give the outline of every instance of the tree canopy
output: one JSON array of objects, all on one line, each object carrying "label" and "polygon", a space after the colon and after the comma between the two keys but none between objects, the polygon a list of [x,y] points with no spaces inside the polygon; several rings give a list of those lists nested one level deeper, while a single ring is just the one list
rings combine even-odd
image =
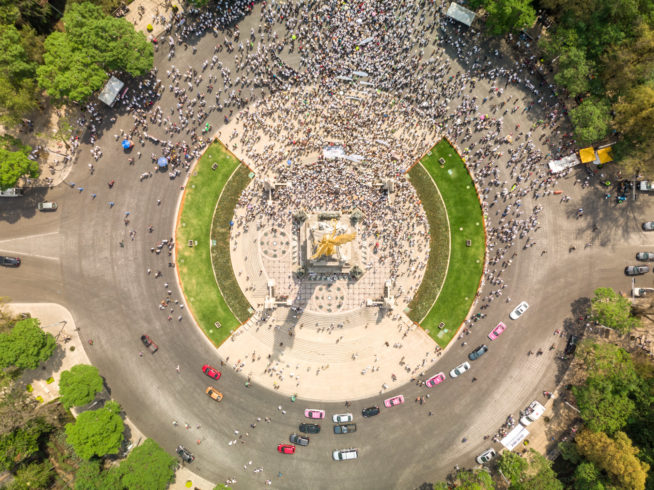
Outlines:
[{"label": "tree canopy", "polygon": [[591,300],[591,315],[594,320],[607,327],[612,328],[620,332],[625,333],[640,325],[640,320],[632,315],[631,310],[631,302],[626,298],[618,294],[611,288],[599,288],[594,291],[594,296]]},{"label": "tree canopy", "polygon": [[136,490],[144,488],[161,489],[167,488],[169,483],[173,480],[177,463],[176,459],[172,457],[153,440],[148,438],[139,446],[132,450],[127,459],[122,462],[119,467],[112,469],[112,481],[116,482],[123,488],[130,490]]},{"label": "tree canopy", "polygon": [[65,27],[65,32],[54,32],[45,40],[44,64],[38,67],[37,72],[39,83],[51,97],[58,99],[69,98],[76,101],[84,100],[101,87],[108,78],[108,71],[125,71],[135,76],[145,75],[153,67],[153,48],[142,33],[137,33],[131,24],[125,20],[104,14],[100,7],[85,2],[70,5],[62,19]]},{"label": "tree canopy", "polygon": [[599,99],[587,98],[579,105],[570,110],[570,117],[575,129],[575,134],[580,142],[586,144],[590,144],[603,138],[608,134],[610,122],[610,118],[609,105],[604,101]]},{"label": "tree canopy", "polygon": [[510,32],[517,32],[532,25],[536,19],[536,12],[531,3],[531,0],[486,0],[483,5],[488,13],[487,24],[490,32],[495,35],[501,35]]},{"label": "tree canopy", "polygon": [[100,457],[117,453],[123,440],[124,424],[119,414],[120,408],[118,403],[111,401],[98,410],[82,412],[73,424],[67,424],[65,430],[67,437],[67,442],[72,446],[79,457],[87,460],[96,456]]},{"label": "tree canopy", "polygon": [[39,319],[29,318],[17,322],[9,332],[0,334],[0,368],[5,368],[11,366],[15,366],[21,369],[35,369],[43,361],[49,359],[56,346],[56,342],[53,336],[44,332],[39,326]]},{"label": "tree canopy", "polygon": [[22,427],[16,429],[11,432],[0,437],[0,469],[7,470],[11,470],[23,462],[29,460],[33,455],[39,451],[40,441],[41,437],[51,431],[52,427],[40,418],[35,418],[30,420]]},{"label": "tree canopy", "polygon": [[61,397],[61,401],[65,408],[70,408],[76,406],[81,406],[91,402],[95,397],[98,392],[102,391],[103,387],[103,380],[95,366],[80,364],[72,367],[70,371],[62,371],[59,383],[59,389]]},{"label": "tree canopy", "polygon": [[515,482],[519,482],[522,478],[529,465],[527,461],[519,455],[510,451],[504,451],[498,459],[498,469],[503,473],[505,477],[513,483]]},{"label": "tree canopy", "polygon": [[[38,162],[31,160],[24,152],[18,151],[10,151],[0,147],[0,189],[3,190],[14,186],[21,177],[28,176],[34,179],[40,175],[40,170]],[[3,88],[0,88],[0,97],[2,97]]]}]

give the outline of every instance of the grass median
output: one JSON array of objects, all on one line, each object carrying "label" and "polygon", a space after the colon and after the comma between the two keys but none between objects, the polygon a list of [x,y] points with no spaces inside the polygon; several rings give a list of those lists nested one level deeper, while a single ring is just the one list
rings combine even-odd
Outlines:
[{"label": "grass median", "polygon": [[[423,282],[411,304],[409,316],[420,324],[443,347],[447,345],[467,315],[477,292],[483,270],[485,251],[485,235],[482,209],[472,180],[463,161],[447,140],[443,139],[410,172],[410,178],[421,199],[429,220],[432,239],[430,257]],[[443,268],[443,260],[433,259],[431,255],[444,254],[447,232],[445,227],[449,221],[449,263]],[[447,211],[446,221],[438,212],[440,195]],[[435,183],[438,189],[433,188]]]},{"label": "grass median", "polygon": [[[176,238],[178,245],[178,268],[185,295],[196,321],[214,343],[219,346],[249,315],[250,306],[237,284],[231,265],[229,250],[229,222],[240,193],[249,180],[249,169],[243,165],[218,142],[210,146],[196,165],[194,173],[187,185]],[[227,229],[212,230],[212,219],[215,225],[217,219],[222,223],[227,216]],[[215,262],[216,276],[212,267],[212,256],[222,262]],[[216,329],[215,322],[220,322],[221,327]]]}]

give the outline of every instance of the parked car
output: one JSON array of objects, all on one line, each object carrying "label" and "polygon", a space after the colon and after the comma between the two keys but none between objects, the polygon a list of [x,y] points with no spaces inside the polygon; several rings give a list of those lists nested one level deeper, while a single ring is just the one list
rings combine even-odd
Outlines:
[{"label": "parked car", "polygon": [[481,345],[470,353],[468,357],[469,357],[470,360],[476,360],[488,351],[488,347],[485,345]]},{"label": "parked car", "polygon": [[333,459],[337,461],[357,459],[358,457],[358,449],[350,448],[352,449],[345,449],[337,450],[333,451]]},{"label": "parked car", "polygon": [[344,434],[356,432],[357,428],[356,424],[352,423],[348,424],[336,425],[335,424],[333,428],[334,434]]},{"label": "parked car", "polygon": [[522,301],[509,315],[511,319],[516,320],[529,308],[529,303]]},{"label": "parked car", "polygon": [[442,372],[439,373],[429,378],[424,384],[428,387],[432,387],[437,385],[444,381],[446,378],[445,374]]},{"label": "parked car", "polygon": [[42,202],[38,203],[37,207],[39,211],[55,211],[58,207],[57,203],[55,202],[50,202],[44,201],[46,202]]},{"label": "parked car", "polygon": [[578,337],[574,335],[569,335],[568,340],[564,351],[565,355],[573,355],[576,350],[578,341]]},{"label": "parked car", "polygon": [[148,335],[144,334],[140,338],[142,342],[152,353],[153,354],[158,351],[158,347],[157,344],[152,341],[152,340]]},{"label": "parked car", "polygon": [[494,449],[490,448],[485,451],[478,456],[476,458],[477,463],[480,464],[484,464],[490,461],[496,455],[496,451]]},{"label": "parked car", "polygon": [[20,266],[21,262],[21,259],[17,257],[0,256],[0,265],[7,267],[16,267]]},{"label": "parked car", "polygon": [[305,409],[304,413],[305,417],[312,419],[321,419],[325,418],[325,412],[324,410],[314,409]]},{"label": "parked car", "polygon": [[459,376],[469,370],[471,366],[468,362],[464,362],[450,371],[450,377],[455,378]]},{"label": "parked car", "polygon": [[377,416],[380,412],[380,410],[378,406],[372,406],[374,407],[369,407],[362,410],[362,416],[367,418],[368,417]]},{"label": "parked car", "polygon": [[489,340],[494,340],[500,336],[506,328],[506,325],[502,322],[500,322],[488,335]]},{"label": "parked car", "polygon": [[294,454],[296,449],[295,445],[289,444],[279,444],[277,447],[278,452],[282,453],[283,454]]},{"label": "parked car", "polygon": [[645,274],[649,272],[649,266],[643,265],[639,265],[635,266],[627,266],[625,269],[625,274],[629,276],[635,276]]},{"label": "parked car", "polygon": [[520,419],[520,423],[524,426],[527,426],[538,419],[545,411],[545,407],[537,401],[533,401],[526,410],[526,414]]},{"label": "parked car", "polygon": [[384,406],[388,408],[404,403],[404,399],[403,395],[397,395],[397,396],[389,398],[384,401]]},{"label": "parked car", "polygon": [[188,463],[192,462],[195,459],[191,452],[187,449],[181,445],[179,445],[176,450],[177,454],[181,457],[182,460]]},{"label": "parked car", "polygon": [[642,225],[642,229],[645,231],[653,231],[654,229],[654,221],[647,221],[649,222],[644,222]]},{"label": "parked car", "polygon": [[300,435],[294,433],[290,435],[289,439],[291,443],[296,444],[302,446],[306,446],[308,445],[310,440],[309,437]]},{"label": "parked car", "polygon": [[211,387],[207,387],[205,391],[208,396],[209,396],[214,400],[220,402],[223,398],[223,394],[215,389]]},{"label": "parked car", "polygon": [[202,368],[202,372],[209,377],[216,380],[220,379],[221,375],[221,372],[220,372],[214,368],[207,364],[204,364]]},{"label": "parked car", "polygon": [[344,423],[351,422],[353,419],[353,415],[350,413],[347,413],[343,414],[337,414],[333,415],[332,419],[334,423]]},{"label": "parked car", "polygon": [[313,424],[303,423],[299,425],[299,431],[304,433],[308,433],[315,434],[319,433],[321,429],[321,426],[317,424]]},{"label": "parked car", "polygon": [[654,261],[654,252],[640,252],[636,254],[636,259],[642,261]]}]

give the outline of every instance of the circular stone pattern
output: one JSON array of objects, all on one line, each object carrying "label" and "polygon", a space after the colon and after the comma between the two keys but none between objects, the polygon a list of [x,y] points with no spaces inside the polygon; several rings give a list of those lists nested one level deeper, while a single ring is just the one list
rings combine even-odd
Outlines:
[{"label": "circular stone pattern", "polygon": [[259,239],[259,247],[262,254],[271,259],[279,259],[283,257],[288,253],[290,245],[290,239],[287,233],[274,227],[265,228],[260,234]]}]

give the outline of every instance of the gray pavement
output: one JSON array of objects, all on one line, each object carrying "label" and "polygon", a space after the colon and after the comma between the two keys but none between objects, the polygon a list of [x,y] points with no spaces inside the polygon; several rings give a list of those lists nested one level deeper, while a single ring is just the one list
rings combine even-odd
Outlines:
[{"label": "gray pavement", "polygon": [[[472,467],[474,456],[488,446],[481,436],[494,433],[509,413],[515,414],[546,389],[551,391],[565,368],[547,349],[552,341],[552,331],[574,316],[573,309],[578,299],[590,296],[597,286],[610,286],[626,292],[632,282],[621,273],[624,266],[634,262],[634,254],[652,241],[639,227],[654,214],[653,198],[645,197],[619,205],[605,199],[595,177],[591,188],[583,189],[574,184],[576,175],[585,178],[584,170],[576,170],[555,186],[573,198],[562,204],[558,195],[542,197],[541,229],[532,236],[537,245],[519,252],[504,276],[512,302],[494,301],[466,339],[469,345],[450,349],[427,375],[450,368],[464,360],[470,347],[487,341],[486,335],[500,319],[506,321],[509,329],[491,345],[491,351],[474,364],[472,373],[429,390],[408,384],[390,394],[403,393],[408,402],[365,421],[359,415],[362,407],[381,403],[380,396],[355,402],[350,408],[360,429],[354,434],[340,437],[331,433],[331,423],[322,422],[323,430],[293,456],[279,455],[274,448],[296,430],[306,406],[258,386],[244,388],[244,378],[223,367],[223,378],[214,383],[199,372],[203,363],[221,364],[215,350],[184,313],[182,321],[168,321],[158,305],[168,288],[173,298],[182,298],[166,255],[152,255],[150,247],[171,235],[181,182],[162,174],[139,182],[151,147],[143,147],[144,160],[131,167],[111,135],[119,128],[131,129],[132,117],[118,112],[115,124],[98,137],[104,153],[91,176],[86,166],[90,158],[87,142],[69,179],[86,189],[81,192],[69,187],[29,190],[23,199],[0,199],[0,253],[16,253],[24,259],[20,269],[0,269],[0,295],[24,302],[56,302],[68,308],[80,330],[89,357],[106,379],[113,398],[119,401],[141,432],[155,439],[170,452],[181,442],[197,455],[191,469],[211,482],[237,478],[236,488],[262,487],[268,478],[276,488],[409,488],[444,477],[455,464]],[[216,40],[210,33],[197,42],[197,55],[180,50],[172,62],[183,66],[211,58]],[[361,457],[357,462],[334,463],[329,452],[340,447],[359,447]],[[148,333],[161,347],[156,355],[139,357],[141,333]],[[44,198],[61,203],[58,212],[46,215],[35,212],[35,203]],[[521,299],[532,305],[519,321],[507,320],[508,311]],[[226,397],[217,405],[204,394],[205,387],[216,384]],[[506,124],[531,125],[533,114],[517,112]],[[345,410],[342,403],[312,403],[310,407],[327,409],[328,415]],[[161,74],[170,64],[161,50],[155,57]],[[241,23],[243,33],[259,21],[256,12]],[[216,130],[220,129],[224,114],[212,113],[209,118]],[[159,103],[167,111],[175,102],[167,92]],[[480,81],[474,91],[481,98],[488,90],[488,82]],[[511,86],[506,90],[528,101],[533,96]],[[652,275],[636,279],[639,286],[651,286]],[[423,406],[412,400],[428,392],[432,395]],[[544,356],[528,357],[527,350],[546,349]],[[223,53],[220,60],[233,69],[233,57]],[[163,271],[158,280],[146,273],[147,268]],[[131,211],[129,227],[123,223],[124,211]],[[577,220],[575,210],[583,206],[585,215]],[[134,241],[128,236],[131,229],[138,231]],[[115,178],[113,190],[105,184]],[[248,468],[264,467],[259,474]],[[479,379],[471,385],[471,374]],[[490,221],[498,219],[491,210]]]}]

